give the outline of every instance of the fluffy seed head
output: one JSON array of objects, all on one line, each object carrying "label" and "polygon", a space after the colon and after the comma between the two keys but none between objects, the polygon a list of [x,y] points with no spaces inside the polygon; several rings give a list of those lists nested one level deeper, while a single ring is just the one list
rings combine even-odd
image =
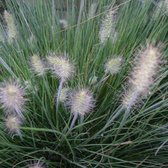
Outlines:
[{"label": "fluffy seed head", "polygon": [[91,111],[91,110],[94,106],[94,100],[93,95],[89,90],[85,89],[80,89],[82,90],[77,91],[73,94],[71,96],[70,100],[70,104],[71,112],[75,114],[75,113],[79,113],[78,114],[83,116]]},{"label": "fluffy seed head", "polygon": [[6,128],[9,132],[11,134],[15,134],[20,135],[21,134],[20,129],[20,127],[22,123],[21,121],[17,116],[13,115],[9,115],[5,120],[5,124]]},{"label": "fluffy seed head", "polygon": [[117,58],[112,58],[107,61],[105,65],[105,71],[106,73],[110,73],[111,75],[116,74],[120,71],[122,62],[122,57],[115,57]]},{"label": "fluffy seed head", "polygon": [[24,97],[25,93],[23,87],[22,87],[17,83],[19,82],[5,82],[0,88],[0,102],[3,108],[9,112],[15,112],[21,117],[23,109],[23,107],[25,103],[25,99]]},{"label": "fluffy seed head", "polygon": [[7,31],[8,41],[10,42],[14,41],[12,40],[15,39],[17,35],[16,27],[14,21],[13,17],[10,13],[5,10],[4,12],[4,16],[7,26]]},{"label": "fluffy seed head", "polygon": [[130,80],[130,84],[131,84],[133,88],[139,92],[144,93],[148,90],[151,84],[153,84],[155,75],[157,74],[157,71],[159,67],[161,54],[158,48],[151,45],[148,45],[146,49],[141,52],[140,51],[139,57],[135,66],[133,70],[132,76]]},{"label": "fluffy seed head", "polygon": [[66,80],[71,77],[74,71],[74,67],[69,61],[66,57],[62,56],[58,56],[54,54],[52,54],[48,56],[47,59],[49,63],[52,66],[51,70],[52,68],[53,72],[55,75],[63,80]]},{"label": "fluffy seed head", "polygon": [[157,74],[157,71],[159,67],[161,60],[161,54],[158,48],[153,46],[154,45],[148,45],[147,48],[146,48],[140,52],[137,59],[136,60],[135,66],[133,69],[132,75],[129,82],[129,86],[128,90],[125,95],[123,101],[123,106],[129,109],[136,104],[140,97],[146,95],[147,92],[149,91],[150,87],[154,82],[154,78]]},{"label": "fluffy seed head", "polygon": [[38,76],[41,76],[45,74],[45,67],[43,62],[38,55],[34,54],[31,58],[31,64],[34,71]]},{"label": "fluffy seed head", "polygon": [[110,9],[105,16],[105,17],[102,22],[99,33],[99,38],[101,43],[105,43],[110,36],[111,36],[112,32],[115,32],[115,21],[116,23],[115,14],[116,13],[111,7]]}]

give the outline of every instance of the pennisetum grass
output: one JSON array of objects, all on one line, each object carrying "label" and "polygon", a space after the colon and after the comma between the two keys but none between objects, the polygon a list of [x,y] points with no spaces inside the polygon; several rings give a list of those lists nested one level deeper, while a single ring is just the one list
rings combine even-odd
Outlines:
[{"label": "pennisetum grass", "polygon": [[107,168],[111,167],[122,168],[150,168],[167,167],[167,141],[168,137],[167,128],[168,95],[167,66],[168,50],[167,44],[168,38],[167,34],[168,22],[165,5],[158,5],[162,3],[166,4],[166,0],[160,1],[148,0],[144,1],[136,0],[103,0],[99,1],[91,0],[82,0],[78,1],[66,0],[59,1],[55,0],[43,0],[27,1],[13,0],[6,2],[5,9],[2,13],[0,27],[2,31],[2,40],[0,40],[0,167],[5,168],[44,168],[67,167],[77,168],[96,167]]}]

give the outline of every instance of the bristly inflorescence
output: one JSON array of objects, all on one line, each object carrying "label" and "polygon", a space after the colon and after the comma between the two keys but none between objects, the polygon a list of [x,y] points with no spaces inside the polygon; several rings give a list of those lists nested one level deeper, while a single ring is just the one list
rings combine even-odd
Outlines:
[{"label": "bristly inflorescence", "polygon": [[117,56],[119,57],[109,59],[105,64],[105,71],[106,73],[110,73],[111,75],[116,74],[120,71],[122,63],[123,60],[121,56]]},{"label": "bristly inflorescence", "polygon": [[71,96],[69,102],[70,100],[70,107],[71,111],[73,114],[77,113],[82,116],[83,116],[90,112],[94,106],[94,104],[95,100],[94,100],[92,92],[91,92],[87,89],[81,89],[79,90],[74,92]]},{"label": "bristly inflorescence", "polygon": [[16,114],[20,117],[22,117],[22,113],[24,110],[25,100],[26,102],[25,96],[24,98],[25,94],[24,88],[17,82],[15,81],[7,81],[9,82],[4,82],[0,87],[0,103],[2,106],[3,109],[4,107],[5,112],[10,113],[12,112]]},{"label": "bristly inflorescence", "polygon": [[16,115],[10,114],[12,115],[8,115],[5,119],[5,126],[8,132],[13,135],[17,135],[21,136],[20,125],[21,127],[22,122],[21,118],[20,118]]},{"label": "bristly inflorescence", "polygon": [[45,67],[44,63],[40,58],[38,55],[34,54],[31,58],[31,64],[32,68],[37,75],[39,76],[43,76],[45,73],[46,68]]},{"label": "bristly inflorescence", "polygon": [[73,115],[73,120],[71,122],[70,129],[72,129],[73,128],[76,121],[78,117],[78,116],[82,119],[84,116],[90,112],[91,112],[92,108],[94,107],[95,101],[93,97],[92,91],[91,93],[88,89],[81,89],[77,91],[76,91],[73,93],[71,95],[69,99],[69,104],[71,111],[71,112]]},{"label": "bristly inflorescence", "polygon": [[159,48],[155,47],[152,45],[148,45],[146,49],[141,52],[140,52],[138,60],[137,58],[137,63],[133,69],[132,77],[130,80],[130,84],[137,90],[142,93],[144,93],[148,91],[151,84],[153,84],[155,75],[157,74],[157,71],[159,67],[161,60],[161,54]]},{"label": "bristly inflorescence", "polygon": [[7,36],[8,42],[12,42],[15,38],[16,40],[17,32],[17,31],[15,23],[13,17],[9,12],[5,10],[4,13],[4,18],[7,25]]},{"label": "bristly inflorescence", "polygon": [[[117,38],[115,37],[116,35],[117,34],[115,29],[116,25],[116,10],[115,10],[111,7],[105,16],[105,17],[102,22],[99,33],[99,38],[101,43],[105,43],[111,35],[114,38]],[[115,41],[114,39],[112,40]]]},{"label": "bristly inflorescence", "polygon": [[51,55],[50,53],[47,57],[47,60],[50,65],[50,69],[52,70],[55,75],[64,81],[65,81],[73,75],[74,71],[74,67],[72,63],[70,63],[70,62],[67,57],[68,56],[62,55],[57,55],[53,53]]},{"label": "bristly inflorescence", "polygon": [[129,90],[127,91],[123,100],[123,106],[129,109],[136,103],[140,96],[146,95],[150,88],[150,87],[154,82],[154,77],[157,75],[159,66],[161,62],[161,53],[158,47],[156,47],[152,45],[148,45],[147,47],[138,54],[138,58],[136,58],[136,60],[135,67],[133,67],[132,74],[129,81]]}]

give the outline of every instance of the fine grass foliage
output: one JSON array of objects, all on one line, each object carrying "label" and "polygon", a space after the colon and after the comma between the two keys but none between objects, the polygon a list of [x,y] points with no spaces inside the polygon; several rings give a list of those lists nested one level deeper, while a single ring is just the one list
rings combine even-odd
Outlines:
[{"label": "fine grass foliage", "polygon": [[[63,1],[47,0],[11,0],[6,0],[6,9],[2,17],[2,22],[0,26],[0,150],[0,167],[5,168],[48,168],[63,167],[82,168],[149,168],[168,167],[168,144],[168,135],[167,131],[168,125],[168,82],[167,78],[168,72],[167,64],[168,54],[168,19],[166,13],[157,8],[165,8],[158,1],[150,0],[143,1],[137,0],[69,0]],[[137,99],[127,109],[123,104],[125,94],[130,100]],[[136,52],[144,54],[139,56]]]}]

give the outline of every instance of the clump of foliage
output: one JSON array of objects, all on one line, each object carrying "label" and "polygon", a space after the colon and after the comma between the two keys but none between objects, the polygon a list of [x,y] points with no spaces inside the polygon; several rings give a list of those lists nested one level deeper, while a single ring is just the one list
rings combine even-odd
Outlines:
[{"label": "clump of foliage", "polygon": [[3,15],[3,21],[0,27],[0,140],[0,167],[7,168],[12,167],[16,168],[25,167],[32,168],[79,167],[83,168],[90,167],[116,167],[120,168],[141,167],[148,168],[168,167],[167,156],[168,158],[167,145],[168,135],[167,131],[168,123],[168,84],[167,77],[168,73],[167,64],[168,52],[167,47],[168,43],[168,19],[166,13],[162,10],[165,6],[158,5],[159,1],[149,0],[145,1],[135,0],[118,1],[114,0],[88,1],[81,0],[79,7],[71,0],[65,2],[52,0],[48,1],[44,0],[25,1],[13,0],[6,2],[6,9]]}]

